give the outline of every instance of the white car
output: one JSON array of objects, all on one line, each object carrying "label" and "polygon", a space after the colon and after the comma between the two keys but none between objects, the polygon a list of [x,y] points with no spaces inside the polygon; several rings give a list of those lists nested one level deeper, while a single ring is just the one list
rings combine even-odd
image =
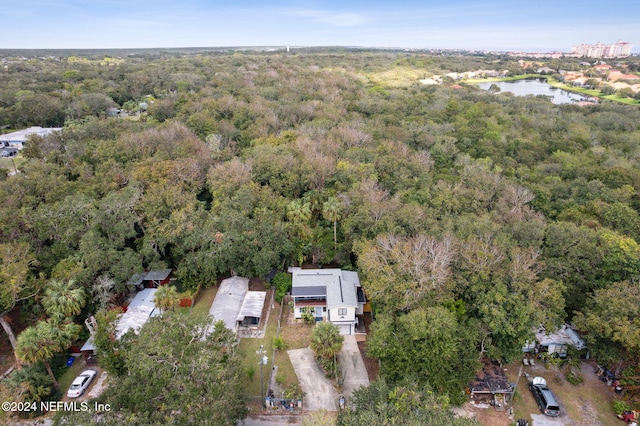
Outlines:
[{"label": "white car", "polygon": [[93,370],[84,370],[80,375],[75,378],[68,391],[66,395],[70,398],[76,398],[81,396],[86,390],[89,386],[92,381],[96,376],[97,372]]}]

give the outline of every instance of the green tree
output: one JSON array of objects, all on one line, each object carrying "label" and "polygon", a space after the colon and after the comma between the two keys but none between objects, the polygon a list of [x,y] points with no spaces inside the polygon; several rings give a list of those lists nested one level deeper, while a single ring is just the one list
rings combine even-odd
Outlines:
[{"label": "green tree", "polygon": [[36,283],[30,276],[30,267],[37,263],[35,255],[31,251],[29,244],[22,242],[15,243],[0,244],[0,323],[8,337],[14,351],[16,362],[19,362],[20,358],[16,352],[17,343],[15,335],[9,321],[8,322],[6,317],[14,308],[18,302],[28,299],[36,295],[38,291]]},{"label": "green tree", "polygon": [[50,318],[58,317],[62,319],[69,318],[78,315],[86,304],[87,298],[86,293],[84,289],[76,286],[74,280],[64,281],[54,280],[50,280],[44,291],[41,302]]},{"label": "green tree", "polygon": [[420,386],[417,381],[405,380],[396,384],[391,384],[383,379],[379,379],[368,386],[357,389],[349,402],[350,409],[343,410],[338,413],[337,426],[357,426],[361,425],[380,426],[402,425],[411,426],[427,425],[432,426],[480,426],[476,419],[455,416],[450,409],[448,398],[435,394],[428,386]]},{"label": "green tree", "polygon": [[479,366],[478,359],[478,339],[477,332],[472,325],[466,325],[458,322],[455,314],[443,307],[438,306],[421,309],[417,309],[401,316],[377,315],[376,320],[371,327],[371,334],[367,344],[370,356],[380,359],[382,376],[390,383],[398,383],[407,377],[413,377],[421,383],[425,383],[442,395],[447,395],[455,403],[460,403],[465,399],[464,390]]},{"label": "green tree", "polygon": [[58,387],[58,383],[48,361],[61,350],[61,339],[55,326],[50,321],[40,321],[34,326],[29,327],[22,331],[18,337],[17,342],[16,352],[20,360],[28,365],[40,362],[44,364],[56,388]]},{"label": "green tree", "polygon": [[110,374],[114,376],[122,375],[126,372],[125,357],[127,350],[127,343],[126,334],[120,341],[116,340],[116,325],[118,314],[122,313],[119,308],[110,310],[101,310],[97,312],[95,316],[96,324],[95,332],[93,338],[97,353],[99,354],[99,365],[103,368]]},{"label": "green tree", "polygon": [[233,425],[246,416],[242,379],[241,356],[238,350],[236,335],[219,320],[212,329],[210,317],[185,316],[174,312],[167,313],[153,318],[142,327],[134,345],[125,350],[126,375],[117,377],[101,397],[101,401],[111,405],[111,411],[100,413],[78,413],[60,412],[57,420],[62,424],[109,425],[127,424],[136,425],[197,424]]},{"label": "green tree", "polygon": [[179,295],[175,286],[171,285],[164,285],[159,287],[156,291],[154,296],[154,300],[155,304],[159,307],[162,312],[176,308],[179,304],[180,299]]},{"label": "green tree", "polygon": [[334,324],[330,322],[320,322],[312,329],[311,341],[310,345],[316,356],[321,359],[328,360],[334,359],[340,351],[344,342],[344,337],[340,335],[338,327]]},{"label": "green tree", "polygon": [[328,220],[333,221],[334,250],[337,245],[337,222],[341,217],[341,204],[339,200],[335,197],[330,197],[323,205],[323,216]]},{"label": "green tree", "polygon": [[[11,373],[0,382],[0,398],[4,401],[23,403],[38,403],[42,401],[50,400],[53,396],[53,382],[42,364],[38,364],[28,365],[18,369],[14,369]],[[10,420],[14,417],[32,417],[39,414],[39,409],[34,412],[18,412],[4,411],[0,412],[0,421],[5,420],[5,424],[11,424]]]},{"label": "green tree", "polygon": [[587,300],[586,305],[581,311],[576,312],[573,320],[575,325],[580,332],[589,348],[600,361],[610,364],[623,360],[638,361],[637,357],[640,352],[640,293],[637,282],[625,281],[614,283],[605,288],[595,290]]}]

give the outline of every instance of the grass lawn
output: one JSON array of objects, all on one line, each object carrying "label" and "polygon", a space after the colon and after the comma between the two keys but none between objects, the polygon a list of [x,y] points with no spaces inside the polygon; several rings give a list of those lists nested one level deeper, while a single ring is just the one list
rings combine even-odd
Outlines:
[{"label": "grass lawn", "polygon": [[191,310],[191,315],[204,316],[208,315],[209,311],[219,287],[218,285],[214,285],[201,291],[201,292],[193,308],[179,308],[186,310]]},{"label": "grass lawn", "polygon": [[[240,350],[243,356],[243,385],[246,395],[252,397],[257,397],[261,396],[260,385],[260,356],[257,352],[262,344],[268,359],[268,364],[262,366],[264,377],[264,389],[268,391],[268,383],[270,376],[273,359],[273,339],[276,335],[279,310],[279,306],[277,304],[275,309],[271,311],[264,338],[244,338],[240,340]],[[279,358],[283,358],[280,353],[276,353],[276,366]],[[251,376],[249,371],[254,371]]]},{"label": "grass lawn", "polygon": [[[247,390],[247,395],[253,397],[260,396],[260,375],[259,356],[256,352],[262,344],[269,359],[268,365],[263,366],[265,390],[267,390],[272,364],[277,367],[276,382],[280,389],[273,389],[277,392],[299,383],[289,357],[286,351],[275,351],[275,359],[273,349],[273,340],[277,332],[278,317],[280,313],[280,306],[277,302],[271,311],[264,338],[260,339],[244,338],[240,340],[240,349],[244,357],[243,368],[245,373],[243,377],[244,385]],[[296,349],[308,347],[310,334],[312,326],[297,324],[286,324],[287,308],[285,305],[282,321],[281,334],[288,349]],[[248,375],[249,370],[253,370],[253,378]]]},{"label": "grass lawn", "polygon": [[0,158],[0,169],[5,169],[10,172],[14,172],[14,163],[16,168],[20,169],[27,161],[24,157],[20,156],[9,158]]},{"label": "grass lawn", "polygon": [[70,367],[64,367],[64,373],[60,376],[56,378],[59,384],[59,391],[63,397],[65,395],[68,389],[73,381],[86,367],[82,358],[83,357],[78,357]]}]

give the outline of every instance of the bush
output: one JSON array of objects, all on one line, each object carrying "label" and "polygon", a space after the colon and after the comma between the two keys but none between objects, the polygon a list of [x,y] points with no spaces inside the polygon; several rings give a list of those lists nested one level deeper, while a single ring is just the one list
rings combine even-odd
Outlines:
[{"label": "bush", "polygon": [[573,371],[568,371],[565,376],[566,380],[570,383],[575,386],[580,385],[584,380],[581,374],[579,374]]},{"label": "bush", "polygon": [[620,400],[615,400],[612,404],[612,406],[616,415],[621,415],[626,411],[630,411],[631,407],[628,405],[626,401]]},{"label": "bush", "polygon": [[246,369],[246,373],[249,379],[252,380],[255,374],[255,368],[252,366]]},{"label": "bush", "polygon": [[279,351],[286,350],[288,346],[284,340],[282,336],[275,336],[273,340],[273,345],[275,349]]},{"label": "bush", "polygon": [[[0,397],[3,401],[24,403],[31,404],[53,399],[54,395],[53,381],[41,362],[36,364],[23,366],[22,368],[13,370],[0,384]],[[34,417],[41,414],[40,409],[40,405],[36,404],[36,411],[22,411],[15,413],[20,417]],[[4,418],[0,415],[0,424]]]},{"label": "bush", "polygon": [[273,277],[272,283],[275,287],[275,300],[279,303],[281,303],[283,298],[287,292],[291,290],[292,282],[292,278],[289,274],[282,272],[278,272],[274,278]]},{"label": "bush", "polygon": [[301,313],[301,317],[305,324],[312,325],[315,321],[315,317],[313,312],[313,308],[305,307],[303,307]]}]

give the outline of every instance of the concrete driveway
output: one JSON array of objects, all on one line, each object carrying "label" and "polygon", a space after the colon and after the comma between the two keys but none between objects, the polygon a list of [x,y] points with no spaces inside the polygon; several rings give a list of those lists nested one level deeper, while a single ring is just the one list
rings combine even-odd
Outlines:
[{"label": "concrete driveway", "polygon": [[354,390],[362,386],[369,386],[369,380],[368,375],[354,335],[345,335],[343,346],[338,356],[341,368],[344,375],[343,392],[348,401]]},{"label": "concrete driveway", "polygon": [[302,389],[305,394],[303,405],[303,410],[313,411],[318,410],[337,411],[337,400],[339,397],[332,384],[325,376],[315,359],[313,352],[310,348],[306,348],[287,351]]}]

